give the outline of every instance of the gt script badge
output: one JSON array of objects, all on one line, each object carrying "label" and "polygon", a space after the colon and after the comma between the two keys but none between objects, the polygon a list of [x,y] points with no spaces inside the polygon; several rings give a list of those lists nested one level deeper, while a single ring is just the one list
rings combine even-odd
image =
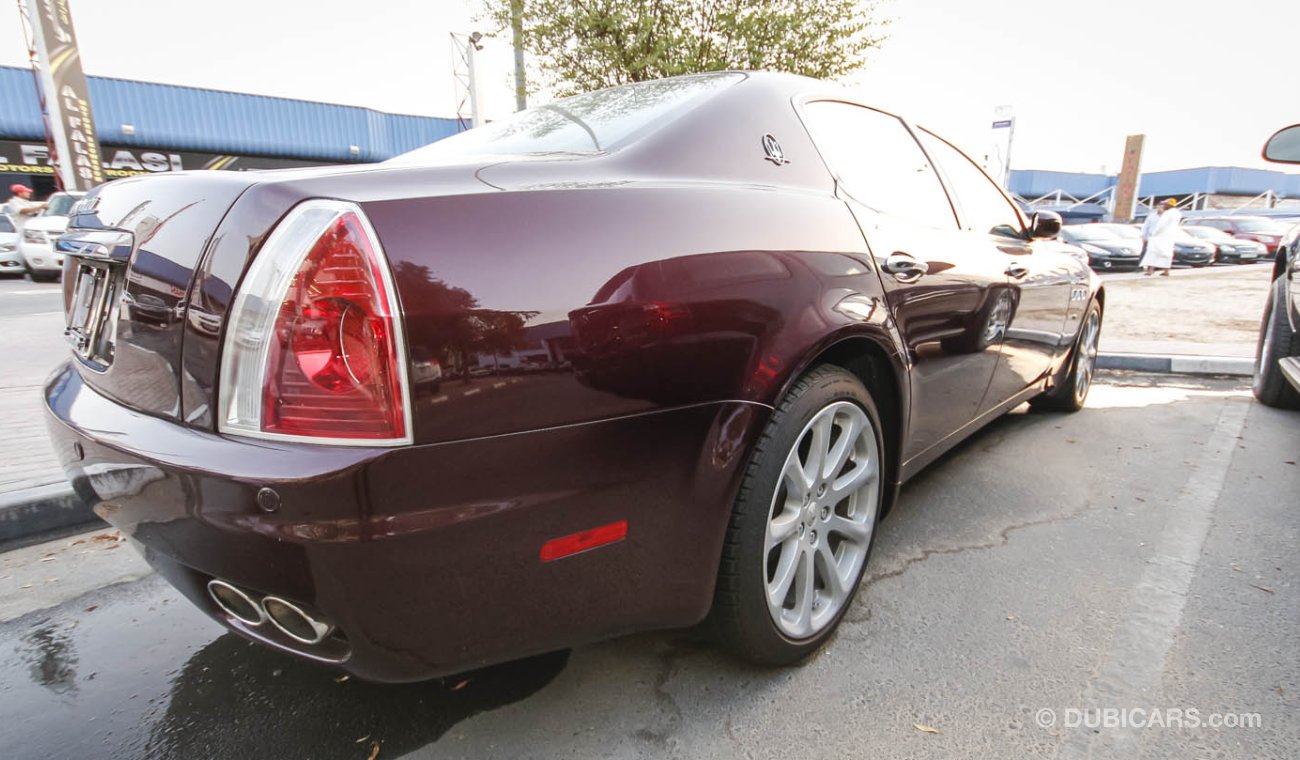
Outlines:
[{"label": "gt script badge", "polygon": [[772,134],[768,133],[762,136],[762,146],[764,150],[766,159],[771,161],[778,166],[789,163],[789,160],[785,158],[782,147],[775,137]]}]

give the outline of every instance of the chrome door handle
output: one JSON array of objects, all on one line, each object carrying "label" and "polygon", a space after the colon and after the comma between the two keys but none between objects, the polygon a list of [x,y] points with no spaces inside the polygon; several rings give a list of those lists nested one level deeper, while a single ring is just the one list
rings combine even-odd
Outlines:
[{"label": "chrome door handle", "polygon": [[1018,279],[1025,277],[1029,273],[1029,269],[1023,265],[1017,262],[1013,262],[1005,269],[1005,274],[1013,278]]},{"label": "chrome door handle", "polygon": [[925,262],[919,261],[909,254],[897,251],[888,256],[883,265],[884,271],[894,276],[897,281],[905,283],[916,281],[928,272],[928,266]]}]

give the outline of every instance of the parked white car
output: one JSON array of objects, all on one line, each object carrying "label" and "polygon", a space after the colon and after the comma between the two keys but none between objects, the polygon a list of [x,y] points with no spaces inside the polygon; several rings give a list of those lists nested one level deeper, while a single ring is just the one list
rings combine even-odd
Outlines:
[{"label": "parked white car", "polygon": [[17,275],[22,275],[26,270],[24,262],[18,248],[18,236],[14,224],[8,216],[0,214],[0,275],[6,276]]},{"label": "parked white car", "polygon": [[63,257],[54,251],[53,242],[65,232],[69,221],[68,213],[72,205],[86,193],[80,192],[58,192],[49,197],[47,208],[37,216],[28,220],[24,226],[19,248],[34,281],[56,280],[62,275]]}]

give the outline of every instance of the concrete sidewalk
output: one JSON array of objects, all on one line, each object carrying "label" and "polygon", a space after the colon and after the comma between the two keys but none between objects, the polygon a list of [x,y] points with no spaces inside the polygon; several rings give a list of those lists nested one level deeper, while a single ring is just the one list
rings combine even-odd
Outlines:
[{"label": "concrete sidewalk", "polygon": [[98,519],[73,492],[65,477],[46,430],[41,392],[45,379],[68,352],[62,337],[64,322],[61,312],[5,316],[0,334],[0,356],[4,356],[4,367],[0,374],[0,543],[28,540],[35,535],[58,531]]},{"label": "concrete sidewalk", "polygon": [[1271,283],[1272,261],[1259,264],[1174,270],[1169,278],[1124,274],[1105,275],[1103,279],[1106,295],[1106,308],[1099,349],[1106,354],[1122,353],[1253,358],[1264,308]]}]

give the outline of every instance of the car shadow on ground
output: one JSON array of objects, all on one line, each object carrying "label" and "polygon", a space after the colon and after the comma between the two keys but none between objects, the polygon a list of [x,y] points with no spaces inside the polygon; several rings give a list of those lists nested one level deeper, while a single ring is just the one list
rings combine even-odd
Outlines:
[{"label": "car shadow on ground", "polygon": [[236,757],[250,752],[260,757],[365,757],[377,742],[386,757],[399,756],[438,740],[452,726],[478,713],[525,699],[541,689],[563,670],[570,656],[568,651],[550,653],[433,681],[399,685],[367,683],[269,650],[227,633],[207,644],[190,658],[173,680],[169,706],[151,728],[145,747],[148,758]]}]

